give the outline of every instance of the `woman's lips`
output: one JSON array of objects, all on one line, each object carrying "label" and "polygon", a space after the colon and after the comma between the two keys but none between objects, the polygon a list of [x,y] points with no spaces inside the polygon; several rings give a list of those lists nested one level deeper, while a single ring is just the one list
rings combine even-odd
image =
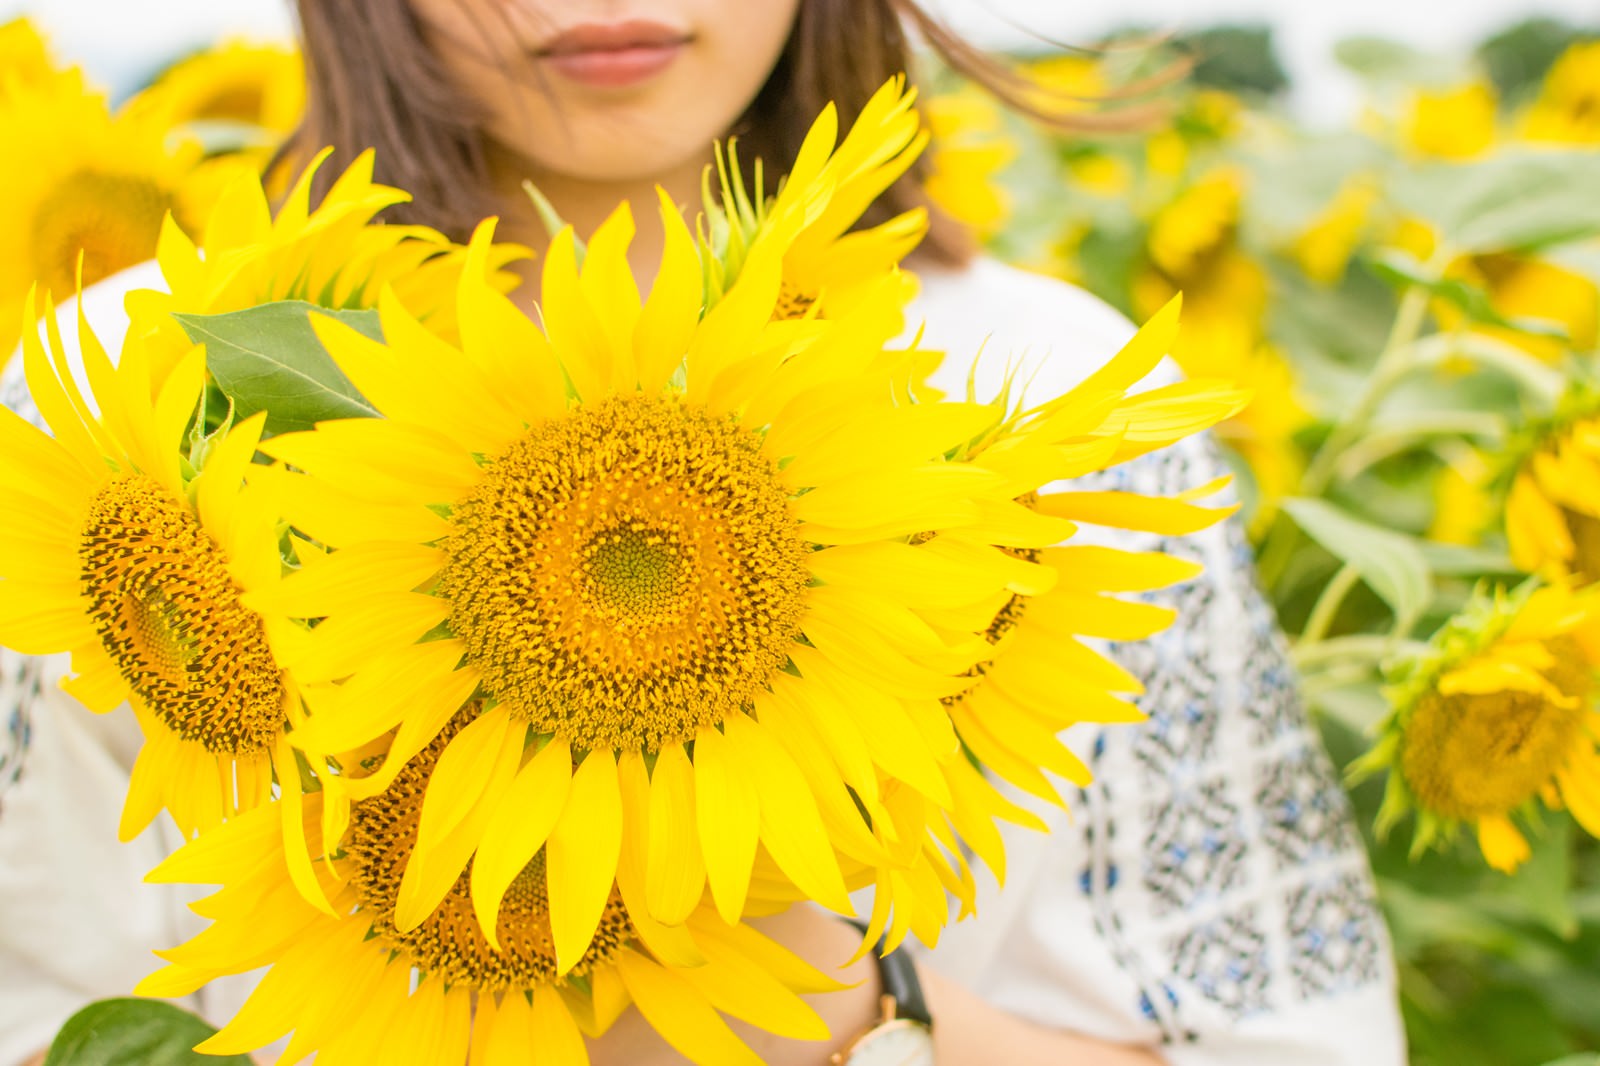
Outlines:
[{"label": "woman's lips", "polygon": [[592,87],[626,87],[643,82],[669,67],[689,41],[688,35],[670,26],[644,21],[576,25],[551,39],[537,54],[555,71],[567,79]]}]

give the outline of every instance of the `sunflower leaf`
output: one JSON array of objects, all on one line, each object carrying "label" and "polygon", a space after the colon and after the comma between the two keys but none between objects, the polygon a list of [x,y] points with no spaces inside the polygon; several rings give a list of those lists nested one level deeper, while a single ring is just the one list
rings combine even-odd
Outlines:
[{"label": "sunflower leaf", "polygon": [[1301,497],[1284,500],[1281,506],[1307,534],[1338,558],[1355,569],[1376,594],[1395,612],[1397,633],[1407,633],[1433,599],[1432,572],[1426,559],[1412,538],[1368,523],[1321,499]]},{"label": "sunflower leaf", "polygon": [[1592,194],[1600,182],[1600,155],[1575,151],[1507,152],[1469,163],[1445,163],[1416,167],[1397,175],[1390,189],[1395,206],[1436,226],[1445,242],[1461,252],[1530,251],[1580,240],[1600,233],[1600,198]]},{"label": "sunflower leaf", "polygon": [[1517,331],[1524,334],[1570,340],[1567,330],[1558,323],[1525,316],[1510,317],[1502,314],[1494,307],[1488,292],[1459,278],[1431,276],[1424,265],[1414,257],[1401,250],[1391,249],[1380,253],[1373,258],[1371,266],[1380,277],[1400,289],[1412,284],[1427,289],[1432,295],[1452,305],[1474,322]]},{"label": "sunflower leaf", "polygon": [[309,319],[312,312],[334,318],[374,340],[382,339],[376,310],[328,310],[303,301],[280,301],[218,315],[174,315],[192,341],[206,345],[208,370],[222,392],[234,401],[236,418],[243,419],[260,411],[267,411],[266,436],[313,428],[318,421],[357,417],[377,417],[377,412],[341,371],[316,336]]},{"label": "sunflower leaf", "polygon": [[49,1049],[43,1066],[251,1066],[249,1055],[219,1056],[199,1053],[191,1049],[215,1034],[216,1030],[194,1015],[163,1001],[128,997],[96,1001],[81,1009],[65,1023]]}]

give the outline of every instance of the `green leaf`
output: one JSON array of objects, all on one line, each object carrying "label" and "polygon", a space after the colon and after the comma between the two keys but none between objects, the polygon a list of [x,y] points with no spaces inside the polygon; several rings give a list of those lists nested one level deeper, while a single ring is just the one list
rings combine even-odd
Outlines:
[{"label": "green leaf", "polygon": [[1592,1053],[1581,1053],[1545,1063],[1544,1066],[1600,1066],[1600,1054]]},{"label": "green leaf", "polygon": [[1276,52],[1272,28],[1265,24],[1250,25],[1221,25],[1192,32],[1178,38],[1178,44],[1193,55],[1196,63],[1190,77],[1194,84],[1235,93],[1249,92],[1272,96],[1289,88],[1289,78]]},{"label": "green leaf", "polygon": [[1433,573],[1448,576],[1484,576],[1517,577],[1523,573],[1506,554],[1477,548],[1431,541],[1421,541],[1416,545]]},{"label": "green leaf", "polygon": [[196,1016],[163,1001],[137,998],[119,998],[93,1002],[67,1020],[50,1047],[43,1066],[252,1066],[249,1055],[217,1056],[197,1053],[191,1048],[215,1034],[216,1030]]},{"label": "green leaf", "polygon": [[1474,322],[1518,331],[1529,335],[1569,339],[1566,329],[1555,323],[1528,317],[1506,317],[1493,306],[1487,291],[1458,278],[1431,277],[1424,264],[1408,253],[1397,249],[1387,249],[1373,257],[1372,267],[1378,275],[1401,289],[1410,286],[1420,287],[1455,307]]},{"label": "green leaf", "polygon": [[1448,245],[1467,253],[1537,249],[1578,240],[1600,233],[1600,199],[1592,192],[1600,183],[1600,153],[1564,150],[1507,152],[1469,163],[1422,165],[1396,175],[1389,188],[1394,205],[1437,226]]},{"label": "green leaf", "polygon": [[318,421],[358,417],[376,417],[378,413],[340,370],[315,336],[309,317],[313,312],[335,318],[374,340],[382,339],[376,310],[328,310],[303,301],[280,301],[219,315],[174,315],[192,341],[206,345],[207,368],[221,390],[235,402],[236,417],[242,419],[260,411],[268,411],[265,432],[271,434],[311,429]]},{"label": "green leaf", "polygon": [[1335,45],[1334,52],[1336,60],[1348,70],[1367,81],[1379,85],[1429,86],[1457,81],[1462,77],[1463,67],[1460,61],[1451,57],[1429,54],[1402,43],[1374,36],[1358,35],[1341,40]]},{"label": "green leaf", "polygon": [[1559,937],[1570,940],[1578,932],[1578,921],[1573,911],[1571,898],[1573,885],[1571,823],[1562,817],[1554,817],[1531,841],[1531,855],[1510,879],[1510,890],[1530,915]]},{"label": "green leaf", "polygon": [[1394,611],[1400,632],[1409,631],[1433,598],[1432,576],[1427,562],[1413,539],[1363,521],[1324,500],[1301,497],[1283,500],[1282,507],[1305,532],[1331,553],[1357,570],[1365,581]]},{"label": "green leaf", "polygon": [[1582,30],[1565,22],[1546,17],[1533,17],[1504,30],[1480,44],[1477,54],[1503,98],[1519,100],[1536,92],[1540,83],[1561,53],[1574,43],[1594,38],[1593,32]]}]

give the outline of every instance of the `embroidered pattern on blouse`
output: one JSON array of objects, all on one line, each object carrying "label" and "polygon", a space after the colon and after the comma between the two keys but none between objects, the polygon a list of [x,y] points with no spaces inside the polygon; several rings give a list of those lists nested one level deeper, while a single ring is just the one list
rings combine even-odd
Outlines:
[{"label": "embroidered pattern on blouse", "polygon": [[[3,810],[4,794],[22,778],[27,753],[32,737],[32,719],[33,707],[40,691],[40,660],[0,648],[0,810]],[[28,393],[19,358],[14,360],[0,379],[0,403],[35,426],[45,428],[43,420]]]},{"label": "embroidered pattern on blouse", "polygon": [[[1137,1008],[1172,1043],[1198,1040],[1208,1014],[1243,1019],[1379,982],[1389,966],[1388,942],[1350,806],[1301,702],[1286,643],[1254,575],[1252,553],[1237,520],[1221,531],[1187,538],[1117,539],[1116,547],[1161,551],[1202,562],[1207,571],[1189,584],[1144,597],[1180,611],[1178,623],[1152,640],[1110,647],[1111,654],[1147,687],[1138,703],[1151,717],[1142,727],[1101,731],[1090,755],[1097,780],[1079,795],[1088,864],[1079,879],[1114,961],[1138,987]],[[1078,483],[1076,487],[1167,494],[1208,481],[1226,470],[1210,441],[1192,440]]]},{"label": "embroidered pattern on blouse", "polygon": [[0,649],[0,812],[4,809],[4,795],[22,779],[26,754],[32,739],[32,709],[40,691],[39,660]]}]

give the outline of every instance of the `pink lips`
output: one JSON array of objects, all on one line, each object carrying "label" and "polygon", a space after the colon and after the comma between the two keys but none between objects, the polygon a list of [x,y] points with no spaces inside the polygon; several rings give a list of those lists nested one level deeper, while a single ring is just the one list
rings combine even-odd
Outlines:
[{"label": "pink lips", "polygon": [[689,35],[668,25],[640,20],[582,24],[569,28],[550,40],[538,53],[556,72],[571,80],[590,87],[607,88],[627,87],[647,80],[669,67],[689,40]]}]

